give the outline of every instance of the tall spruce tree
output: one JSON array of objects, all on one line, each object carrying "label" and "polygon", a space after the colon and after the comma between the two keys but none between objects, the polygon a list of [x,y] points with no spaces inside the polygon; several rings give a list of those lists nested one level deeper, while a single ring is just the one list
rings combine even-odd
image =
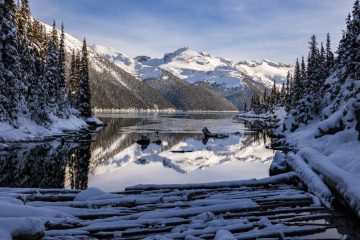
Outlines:
[{"label": "tall spruce tree", "polygon": [[296,61],[294,73],[294,78],[291,91],[292,93],[292,101],[291,99],[292,104],[292,108],[296,107],[296,106],[301,98],[302,98],[304,91],[305,88],[304,88],[302,76],[300,68],[300,64],[298,58]]},{"label": "tall spruce tree", "polygon": [[91,94],[89,78],[89,63],[87,47],[86,40],[84,39],[83,43],[81,60],[80,67],[79,86],[80,90],[79,101],[79,106],[80,116],[84,118],[88,118],[92,116],[91,101]]},{"label": "tall spruce tree", "polygon": [[49,43],[48,44],[47,54],[46,61],[44,79],[46,87],[46,91],[48,92],[47,97],[47,108],[48,112],[57,115],[58,110],[57,101],[57,97],[58,93],[57,92],[59,88],[59,67],[58,69],[59,55],[57,49],[58,43],[58,39],[55,20],[54,21]]},{"label": "tall spruce tree", "polygon": [[[313,35],[309,43],[308,63],[307,66],[307,76],[309,84],[309,89],[307,93],[307,101],[309,105],[309,109],[314,113],[318,114],[319,112],[320,103],[322,99],[322,90],[324,83],[325,79],[322,73],[320,50],[319,51],[317,40],[315,35]],[[307,113],[310,114],[312,113]]]},{"label": "tall spruce tree", "polygon": [[309,82],[307,76],[307,72],[304,56],[302,56],[300,67],[300,72],[301,84],[302,82],[301,86],[303,87],[303,93],[305,93],[309,88]]},{"label": "tall spruce tree", "polygon": [[280,92],[281,106],[284,106],[286,101],[286,92],[285,81],[284,83],[283,81],[281,90]]},{"label": "tall spruce tree", "polygon": [[291,105],[292,101],[291,96],[291,79],[292,77],[290,71],[288,71],[286,82],[286,91],[285,104],[285,108],[286,112],[288,112],[289,113],[291,109]]},{"label": "tall spruce tree", "polygon": [[79,72],[77,58],[74,50],[72,50],[72,52],[70,64],[70,71],[68,85],[68,93],[70,100],[71,106],[76,109],[78,109],[79,85],[79,78],[78,80]]},{"label": "tall spruce tree", "polygon": [[61,33],[59,46],[58,59],[58,88],[57,95],[58,111],[57,115],[60,117],[65,117],[66,119],[69,115],[69,105],[66,87],[65,63],[66,59],[65,52],[65,39],[64,26],[62,23],[61,28]]},{"label": "tall spruce tree", "polygon": [[[320,76],[319,76],[322,82],[326,81],[325,80],[328,76],[328,72],[326,66],[326,52],[322,42],[321,43],[320,49],[319,62],[319,72]],[[322,85],[321,90],[323,87]]]},{"label": "tall spruce tree", "polygon": [[275,81],[273,81],[273,86],[271,92],[270,99],[271,97],[271,107],[276,107],[276,104],[277,106],[279,100],[278,97],[278,92],[277,87]]},{"label": "tall spruce tree", "polygon": [[334,65],[334,53],[332,52],[331,45],[331,40],[329,32],[327,35],[326,44],[326,62],[325,66],[327,73],[327,75],[330,75],[330,73]]},{"label": "tall spruce tree", "polygon": [[18,52],[15,18],[15,6],[12,0],[6,0],[1,3],[2,14],[0,16],[0,27],[1,31],[0,38],[1,54],[0,52],[2,78],[0,84],[0,104],[2,107],[0,108],[2,121],[10,123],[13,127],[19,127],[19,103],[20,97],[19,93],[20,85],[19,78],[21,69],[20,66],[20,58]]}]

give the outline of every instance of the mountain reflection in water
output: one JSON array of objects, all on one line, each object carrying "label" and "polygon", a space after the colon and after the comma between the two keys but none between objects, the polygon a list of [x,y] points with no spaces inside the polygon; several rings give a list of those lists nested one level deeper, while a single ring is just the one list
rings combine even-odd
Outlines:
[{"label": "mountain reflection in water", "polygon": [[[215,113],[200,114],[178,113],[170,114],[134,113],[112,114],[98,116],[109,125],[102,129],[98,134],[86,136],[85,139],[94,139],[92,143],[61,142],[57,141],[42,143],[20,144],[15,146],[11,146],[11,150],[0,151],[0,186],[5,187],[73,188],[82,189],[92,186],[98,187],[109,191],[117,191],[122,189],[126,186],[142,183],[175,183],[198,182],[240,179],[255,177],[265,177],[268,171],[269,163],[273,156],[273,151],[264,148],[268,140],[263,131],[252,131],[250,127],[234,120],[235,114]],[[230,135],[225,139],[208,139],[204,142],[202,130],[205,126],[215,133],[225,133]],[[150,139],[150,144],[145,146],[140,145],[135,142],[144,134]]]}]

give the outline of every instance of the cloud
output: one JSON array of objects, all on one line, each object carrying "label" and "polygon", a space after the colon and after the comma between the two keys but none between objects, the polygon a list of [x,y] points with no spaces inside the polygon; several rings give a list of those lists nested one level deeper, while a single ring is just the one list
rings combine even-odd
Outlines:
[{"label": "cloud", "polygon": [[120,1],[112,0],[103,1],[93,0],[61,0],[31,0],[31,5],[34,16],[50,24],[53,18],[63,20],[67,31],[79,38],[86,36],[89,42],[109,45],[133,56],[144,54],[159,57],[165,53],[184,46],[188,46],[197,50],[240,60],[245,59],[258,59],[267,58],[291,63],[296,57],[306,54],[307,48],[307,41],[312,34],[318,33],[322,39],[328,31],[332,34],[334,46],[339,41],[347,12],[351,11],[353,0],[228,0],[150,0],[124,0]]}]

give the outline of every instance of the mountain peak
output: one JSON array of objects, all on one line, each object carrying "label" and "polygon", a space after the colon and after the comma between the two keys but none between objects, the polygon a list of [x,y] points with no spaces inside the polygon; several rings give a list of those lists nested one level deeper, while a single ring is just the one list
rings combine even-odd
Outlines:
[{"label": "mountain peak", "polygon": [[171,61],[174,57],[179,56],[183,53],[188,51],[191,49],[188,47],[184,47],[180,48],[173,52],[167,53],[165,53],[163,59],[165,64],[166,63],[167,63]]}]

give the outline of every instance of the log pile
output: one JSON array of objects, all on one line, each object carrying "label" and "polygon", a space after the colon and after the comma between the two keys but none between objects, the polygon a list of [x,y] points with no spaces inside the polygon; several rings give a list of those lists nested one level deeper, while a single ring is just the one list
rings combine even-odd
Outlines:
[{"label": "log pile", "polygon": [[65,216],[42,218],[45,228],[44,239],[50,240],[71,239],[194,239],[214,239],[216,235],[225,230],[231,232],[236,239],[279,238],[308,236],[317,233],[324,232],[334,227],[329,220],[340,218],[327,208],[313,195],[309,193],[296,181],[294,172],[285,174],[258,180],[251,180],[202,184],[174,185],[142,185],[131,187],[122,192],[114,193],[107,193],[94,189],[82,191],[74,190],[12,189],[0,189],[0,197],[8,197],[20,199],[28,206],[62,212]]}]

